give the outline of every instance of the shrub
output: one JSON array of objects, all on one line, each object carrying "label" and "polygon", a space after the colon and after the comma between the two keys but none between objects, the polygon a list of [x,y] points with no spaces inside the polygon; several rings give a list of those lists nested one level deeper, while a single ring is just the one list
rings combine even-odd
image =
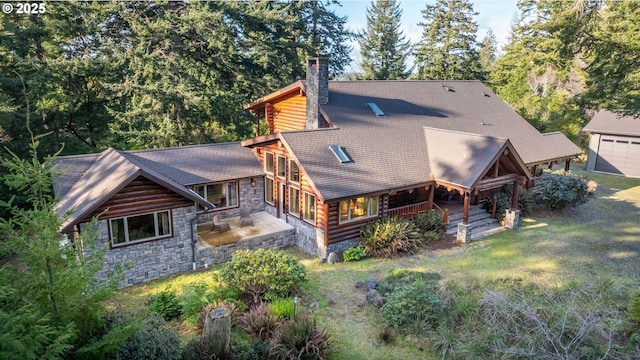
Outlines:
[{"label": "shrub", "polygon": [[428,241],[434,241],[439,240],[442,235],[445,225],[444,221],[443,214],[435,210],[431,210],[426,213],[422,213],[417,215],[413,218],[413,222],[417,229],[422,233],[425,240]]},{"label": "shrub", "polygon": [[271,348],[269,342],[258,339],[254,339],[251,343],[247,344],[240,344],[233,347],[232,350],[235,360],[263,360],[268,358]]},{"label": "shrub", "polygon": [[270,303],[269,307],[272,313],[278,317],[283,318],[293,318],[295,310],[295,303],[293,299],[289,298],[285,298],[281,299],[275,299]]},{"label": "shrub", "polygon": [[409,285],[417,281],[422,281],[435,290],[437,287],[437,282],[441,279],[441,275],[437,273],[412,271],[404,269],[395,269],[388,274],[383,281],[380,281],[377,286],[377,290],[384,296],[393,292],[397,288],[401,286]]},{"label": "shrub", "polygon": [[239,317],[238,321],[241,328],[248,332],[252,337],[261,339],[262,340],[266,340],[270,338],[275,330],[280,324],[278,317],[270,313],[268,307],[263,303],[260,304],[251,309]]},{"label": "shrub", "polygon": [[199,315],[205,306],[213,301],[213,295],[207,292],[207,284],[203,282],[195,282],[188,285],[183,289],[183,293],[180,299],[182,306],[182,313],[184,318],[187,323],[194,324],[198,324]]},{"label": "shrub", "polygon": [[[513,195],[513,186],[507,186],[500,192],[495,195],[496,209],[496,219],[503,220],[506,210],[511,208],[511,204]],[[533,211],[535,204],[535,195],[533,191],[522,188],[520,188],[518,194],[518,209],[521,210],[522,215],[530,215]],[[491,212],[494,201],[494,198],[489,198],[484,207],[487,212]]]},{"label": "shrub", "polygon": [[435,321],[440,311],[440,301],[435,291],[422,280],[418,279],[408,285],[402,285],[393,290],[387,297],[387,300],[381,308],[384,322],[389,326],[396,328],[407,328],[416,334],[422,331],[427,323]]},{"label": "shrub", "polygon": [[554,210],[559,210],[564,208],[569,205],[575,204],[584,201],[588,193],[587,182],[578,176],[562,172],[553,172],[555,173],[545,172],[536,183],[536,188],[539,190],[543,200],[549,209]]},{"label": "shrub", "polygon": [[324,359],[330,351],[331,345],[329,335],[324,328],[318,328],[314,320],[306,316],[300,316],[295,319],[287,321],[279,327],[272,341],[272,349],[270,355],[277,359]]},{"label": "shrub", "polygon": [[362,246],[358,246],[356,247],[350,248],[344,251],[343,256],[345,262],[354,261],[358,261],[365,258],[366,257],[365,250]]},{"label": "shrub", "polygon": [[397,256],[401,252],[411,252],[417,248],[421,243],[420,236],[413,223],[407,220],[396,218],[385,218],[366,224],[361,228],[360,243],[364,248],[367,256],[392,258]]},{"label": "shrub", "polygon": [[303,282],[309,280],[305,267],[295,258],[281,251],[260,249],[255,251],[247,250],[236,251],[231,261],[225,264],[220,271],[219,275],[229,287],[253,295],[254,302],[258,302],[263,297],[283,297],[289,295]]},{"label": "shrub", "polygon": [[378,342],[383,344],[386,345],[390,345],[394,343],[396,338],[396,334],[395,330],[391,327],[385,327],[377,334],[377,338]]},{"label": "shrub", "polygon": [[176,295],[175,291],[171,291],[167,289],[159,293],[154,296],[150,305],[149,306],[149,311],[157,314],[167,321],[174,319],[179,317],[181,313],[181,306]]}]

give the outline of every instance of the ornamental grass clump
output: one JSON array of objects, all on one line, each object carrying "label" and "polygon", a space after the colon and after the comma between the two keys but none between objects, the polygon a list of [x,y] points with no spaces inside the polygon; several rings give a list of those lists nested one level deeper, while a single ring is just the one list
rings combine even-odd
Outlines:
[{"label": "ornamental grass clump", "polygon": [[378,257],[394,258],[400,253],[411,253],[419,247],[422,243],[422,236],[411,221],[398,218],[385,218],[364,225],[361,229],[360,240],[360,244],[364,249],[367,256]]}]

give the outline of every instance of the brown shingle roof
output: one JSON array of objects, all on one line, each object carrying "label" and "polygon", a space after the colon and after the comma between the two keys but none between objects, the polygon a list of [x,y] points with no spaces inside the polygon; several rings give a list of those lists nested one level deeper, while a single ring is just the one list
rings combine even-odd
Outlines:
[{"label": "brown shingle roof", "polygon": [[186,187],[188,185],[263,175],[261,164],[249,149],[244,148],[237,143],[216,144],[125,152],[109,149],[100,154],[60,157],[56,163],[56,171],[65,171],[54,182],[54,190],[60,199],[57,205],[58,212],[61,216],[71,210],[75,210],[64,223],[62,231],[65,231],[89,214],[132,180],[141,175],[173,191],[206,207],[213,208],[211,204]]},{"label": "brown shingle roof", "polygon": [[623,135],[640,136],[640,118],[632,116],[622,116],[621,114],[608,110],[600,110],[584,128],[583,130],[588,132],[615,135]]},{"label": "brown shingle roof", "polygon": [[[516,151],[523,164],[534,164],[578,155],[582,151],[559,132],[544,136],[481,83],[477,81],[348,81],[344,82],[329,82],[329,103],[320,107],[336,128],[308,131],[283,132],[280,137],[294,153],[325,200],[335,199],[388,190],[428,182],[431,174],[440,180],[467,187],[473,184],[499,149],[509,143]],[[341,164],[327,147],[337,145],[344,147],[353,159],[352,163]],[[365,104],[374,102],[388,116],[378,116]]]}]

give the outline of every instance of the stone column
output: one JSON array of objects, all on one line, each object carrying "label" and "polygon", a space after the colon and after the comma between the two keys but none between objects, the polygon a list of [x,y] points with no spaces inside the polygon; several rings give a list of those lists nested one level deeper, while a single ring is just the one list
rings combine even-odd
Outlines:
[{"label": "stone column", "polygon": [[505,213],[504,221],[505,225],[506,228],[513,229],[517,229],[519,225],[519,222],[520,210],[513,210],[507,209]]},{"label": "stone column", "polygon": [[472,228],[469,224],[459,223],[458,222],[457,233],[457,241],[459,242],[466,243],[471,241]]}]

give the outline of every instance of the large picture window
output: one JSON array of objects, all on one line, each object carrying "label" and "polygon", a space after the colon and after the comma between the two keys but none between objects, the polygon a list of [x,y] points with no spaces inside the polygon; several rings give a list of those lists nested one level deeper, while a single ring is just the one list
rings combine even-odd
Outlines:
[{"label": "large picture window", "polygon": [[299,217],[300,213],[300,190],[296,188],[290,186],[289,191],[289,213],[297,217]]},{"label": "large picture window", "polygon": [[[225,208],[238,206],[239,202],[238,195],[238,181],[229,181],[227,182],[222,182],[195,186],[195,192],[208,201],[216,206],[216,208]],[[202,206],[198,204],[198,210],[205,210]]]},{"label": "large picture window", "polygon": [[314,195],[305,192],[304,195],[304,220],[309,221],[307,222],[315,223],[316,217],[316,198]]},{"label": "large picture window", "polygon": [[152,240],[158,238],[168,237],[172,235],[171,230],[171,224],[170,211],[162,211],[113,219],[109,220],[112,245],[115,246],[125,245],[131,243]]},{"label": "large picture window", "polygon": [[370,217],[377,216],[378,212],[378,197],[359,197],[340,202],[339,209],[339,218],[340,222],[347,222]]}]

